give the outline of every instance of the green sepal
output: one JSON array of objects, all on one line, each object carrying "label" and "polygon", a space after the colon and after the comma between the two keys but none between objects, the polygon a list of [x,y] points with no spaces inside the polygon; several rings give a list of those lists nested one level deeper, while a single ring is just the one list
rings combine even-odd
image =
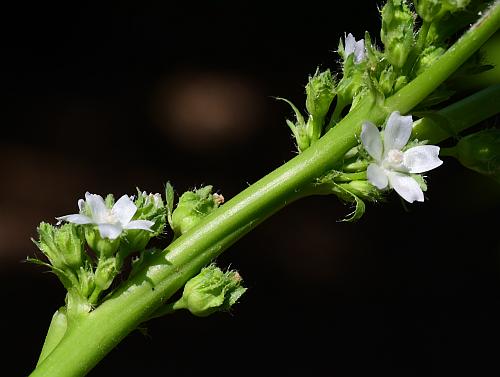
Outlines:
[{"label": "green sepal", "polygon": [[165,186],[166,209],[167,213],[167,220],[171,228],[173,230],[172,213],[173,213],[175,196],[173,187],[170,183],[169,181],[168,181]]}]

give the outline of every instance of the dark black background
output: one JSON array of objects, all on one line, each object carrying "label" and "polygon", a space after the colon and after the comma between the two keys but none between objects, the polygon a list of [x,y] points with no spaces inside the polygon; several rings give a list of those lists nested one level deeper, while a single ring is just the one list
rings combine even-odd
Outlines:
[{"label": "dark black background", "polygon": [[[376,2],[304,2],[297,5],[215,1],[202,3],[174,4],[167,2],[46,3],[9,5],[2,10],[2,135],[0,145],[0,234],[2,305],[3,371],[9,376],[26,376],[33,368],[52,314],[63,302],[64,292],[54,276],[39,267],[20,262],[37,251],[30,241],[38,222],[73,212],[84,192],[132,194],[137,186],[148,191],[160,191],[168,179],[179,193],[207,183],[229,198],[294,155],[293,141],[283,120],[292,115],[286,105],[272,99],[282,95],[302,105],[307,77],[318,67],[337,69],[335,50],[344,31],[361,37],[366,29],[378,40],[379,15]],[[90,376],[149,374],[176,376],[214,375],[265,375],[350,376],[373,374],[412,376],[450,375],[460,371],[475,374],[498,373],[500,246],[498,238],[499,186],[446,158],[444,166],[428,174],[429,189],[425,203],[404,206],[394,194],[385,205],[368,205],[365,217],[355,224],[339,222],[351,209],[334,198],[308,198],[287,207],[245,237],[218,259],[219,264],[239,269],[249,289],[232,313],[220,313],[201,320],[183,312],[149,322],[146,336],[137,330],[125,339],[91,372]],[[226,109],[220,115],[207,112],[205,104]]]}]

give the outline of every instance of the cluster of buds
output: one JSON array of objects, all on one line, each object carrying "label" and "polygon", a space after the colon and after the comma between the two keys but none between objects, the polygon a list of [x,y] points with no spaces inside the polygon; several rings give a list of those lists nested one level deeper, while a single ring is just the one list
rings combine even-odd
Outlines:
[{"label": "cluster of buds", "polygon": [[[353,109],[367,96],[371,97],[374,103],[381,103],[384,99],[394,94],[436,62],[446,50],[446,44],[457,31],[472,21],[472,17],[478,14],[485,5],[467,0],[426,0],[414,1],[415,8],[410,5],[408,0],[388,0],[381,10],[382,25],[380,32],[383,50],[372,44],[370,35],[365,33],[364,38],[357,40],[350,32],[340,40],[337,51],[341,59],[341,74],[334,76],[328,69],[321,72],[317,70],[306,85],[306,102],[307,116],[303,115],[296,105],[285,99],[280,98],[291,106],[295,115],[295,121],[286,121],[294,136],[299,153],[306,149],[346,116],[346,108]],[[419,105],[419,109],[429,109],[449,98],[455,92],[444,83]],[[476,69],[468,69],[469,74],[491,67],[480,62],[473,62]],[[422,19],[417,21],[418,15]]]},{"label": "cluster of buds", "polygon": [[[59,222],[56,226],[42,222],[38,228],[39,240],[34,242],[48,259],[48,263],[34,259],[30,261],[49,266],[67,290],[65,314],[73,316],[88,312],[98,305],[102,293],[110,288],[115,278],[123,269],[124,262],[129,255],[136,254],[132,261],[132,275],[148,255],[153,255],[157,249],[148,249],[148,244],[152,238],[164,235],[167,221],[174,232],[174,236],[178,237],[189,230],[224,202],[223,196],[212,192],[212,185],[182,194],[175,208],[173,203],[174,195],[172,185],[166,184],[166,204],[160,194],[149,194],[138,190],[135,197],[124,195],[117,200],[111,195],[104,197],[86,192],[85,198],[78,201],[79,213],[58,217]],[[202,300],[197,293],[203,285],[204,292],[214,293],[219,289],[218,299],[225,297],[218,306],[213,299],[205,306],[213,311],[218,307],[225,310],[235,303],[244,291],[240,285],[235,272],[221,273],[211,267],[202,271],[201,277],[193,280],[186,287],[184,297],[186,308],[195,308]],[[202,315],[200,310],[189,309],[197,315]],[[202,285],[195,282],[202,281]]]},{"label": "cluster of buds", "polygon": [[307,122],[299,109],[286,99],[278,98],[290,104],[295,114],[295,122],[288,120],[286,121],[292,132],[295,138],[299,152],[306,150],[309,146],[319,139],[325,126],[325,119],[331,104],[336,94],[335,83],[329,69],[320,73],[319,68],[314,75],[310,77],[306,87],[306,108],[308,113]]},{"label": "cluster of buds", "polygon": [[49,265],[68,291],[67,300],[67,314],[87,312],[98,303],[100,294],[110,287],[115,277],[121,271],[124,259],[132,252],[144,253],[150,239],[154,236],[162,233],[165,226],[165,207],[159,194],[149,194],[139,191],[136,199],[125,195],[116,201],[112,195],[108,195],[105,199],[99,195],[86,193],[85,198],[78,201],[79,213],[58,217],[59,224],[55,226],[42,222],[38,228],[39,240],[35,243],[48,259]]}]

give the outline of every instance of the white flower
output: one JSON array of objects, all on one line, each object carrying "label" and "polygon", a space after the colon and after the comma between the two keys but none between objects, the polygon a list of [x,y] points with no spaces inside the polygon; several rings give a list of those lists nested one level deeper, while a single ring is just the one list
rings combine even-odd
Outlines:
[{"label": "white flower", "polygon": [[[140,229],[150,231],[154,222],[146,220],[135,220],[131,221],[137,210],[136,206],[128,196],[124,195],[114,204],[112,208],[108,208],[100,195],[87,193],[85,195],[85,200],[81,199],[78,202],[80,213],[63,216],[56,218],[60,221],[65,221],[80,225],[85,224],[92,224],[97,225],[100,234],[102,238],[107,238],[113,240],[120,236],[124,229]],[[90,212],[90,216],[82,214],[86,203]]]},{"label": "white flower", "polygon": [[345,45],[344,49],[345,55],[345,59],[347,59],[349,55],[354,54],[354,64],[358,64],[365,59],[365,52],[364,39],[360,39],[359,41],[356,41],[353,35],[350,32],[345,38]]},{"label": "white flower", "polygon": [[439,147],[431,145],[416,146],[403,152],[402,149],[407,143],[412,133],[412,116],[401,116],[398,112],[394,112],[389,116],[383,137],[375,125],[369,122],[364,122],[362,127],[361,140],[365,149],[375,161],[368,166],[367,177],[370,183],[382,190],[388,186],[394,189],[402,198],[411,203],[415,201],[424,201],[423,193],[418,183],[410,174],[423,173],[439,166],[443,163],[439,158]]}]

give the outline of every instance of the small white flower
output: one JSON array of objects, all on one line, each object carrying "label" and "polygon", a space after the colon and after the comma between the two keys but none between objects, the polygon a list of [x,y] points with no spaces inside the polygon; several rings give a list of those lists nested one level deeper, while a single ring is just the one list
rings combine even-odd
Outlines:
[{"label": "small white flower", "polygon": [[354,63],[357,64],[361,63],[365,58],[365,52],[364,39],[360,39],[359,41],[356,41],[353,35],[350,32],[345,38],[345,45],[344,49],[345,55],[345,59],[347,59],[349,55],[354,54]]},{"label": "small white flower", "polygon": [[[87,224],[92,224],[97,225],[100,234],[102,238],[107,238],[113,240],[119,237],[124,230],[129,229],[140,229],[150,231],[154,222],[146,220],[135,220],[131,221],[137,210],[136,206],[128,196],[124,195],[114,204],[112,208],[108,208],[105,203],[103,198],[99,195],[87,193],[85,195],[85,200],[81,199],[78,202],[80,213],[63,216],[56,218],[60,221],[65,221],[80,225]],[[90,216],[82,214],[86,203],[90,212]]]},{"label": "small white flower", "polygon": [[424,202],[423,193],[418,183],[410,174],[421,173],[434,169],[444,163],[438,158],[440,147],[431,145],[416,146],[403,152],[402,150],[409,140],[412,130],[412,116],[402,116],[396,111],[389,116],[383,137],[376,126],[369,122],[364,122],[362,127],[361,140],[365,149],[375,161],[368,166],[367,177],[370,183],[382,190],[388,186],[394,189],[402,198],[411,203],[415,201]]}]

